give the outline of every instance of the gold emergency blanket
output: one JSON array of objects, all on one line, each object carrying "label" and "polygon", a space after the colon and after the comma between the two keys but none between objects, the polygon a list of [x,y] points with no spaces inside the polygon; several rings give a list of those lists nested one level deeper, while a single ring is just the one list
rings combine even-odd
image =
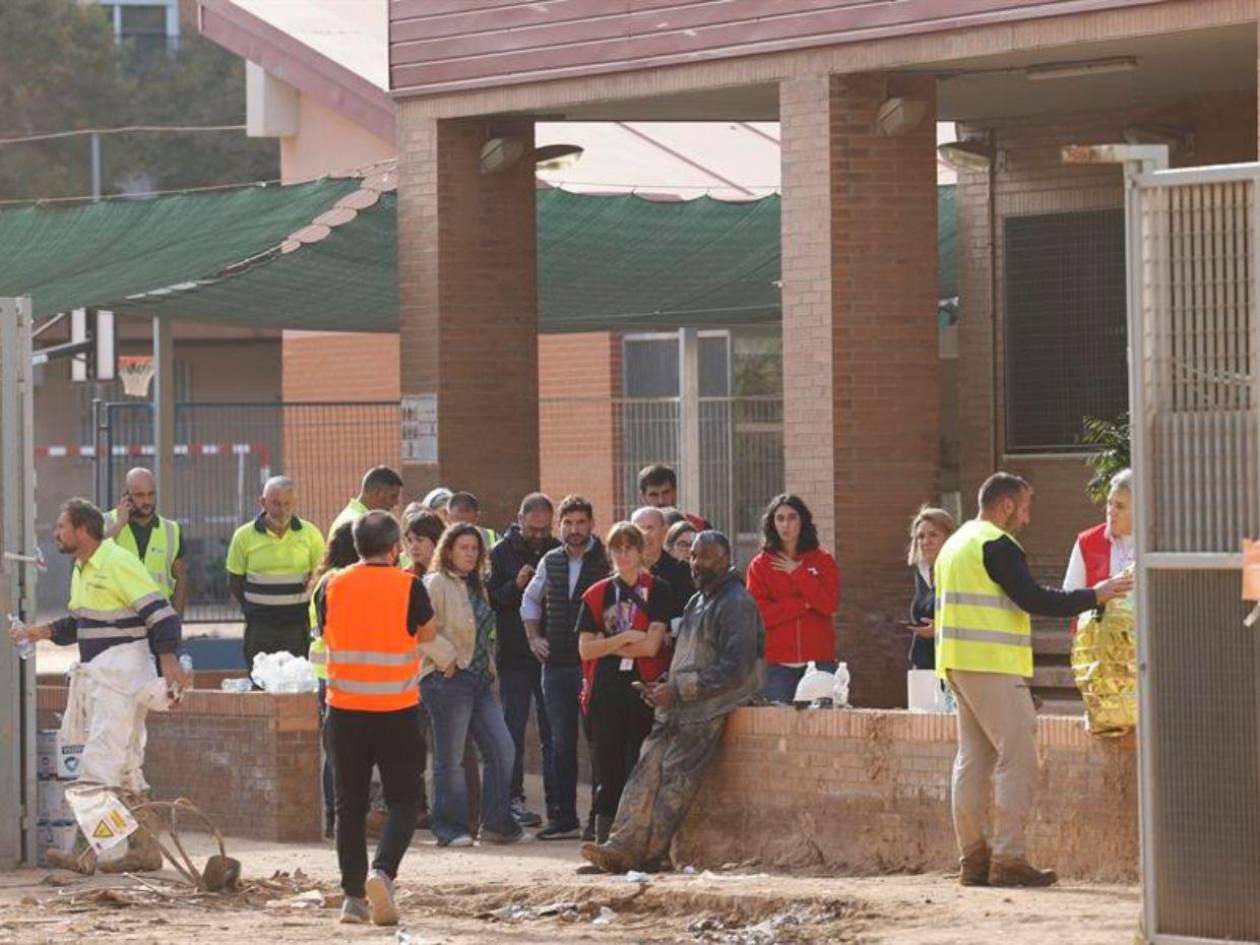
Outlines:
[{"label": "gold emergency blanket", "polygon": [[1072,646],[1071,659],[1075,682],[1085,702],[1087,730],[1093,735],[1107,737],[1121,736],[1133,730],[1137,723],[1136,629],[1132,596],[1112,600],[1105,606],[1101,619],[1095,610],[1081,616]]}]

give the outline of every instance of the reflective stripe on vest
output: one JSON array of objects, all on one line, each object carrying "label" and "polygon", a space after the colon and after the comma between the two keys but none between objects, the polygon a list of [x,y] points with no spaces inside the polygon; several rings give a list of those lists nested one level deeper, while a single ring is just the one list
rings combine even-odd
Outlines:
[{"label": "reflective stripe on vest", "polygon": [[415,637],[407,629],[408,614],[415,576],[395,568],[360,564],[343,569],[328,579],[323,595],[324,609],[323,644],[327,675],[327,702],[333,708],[362,711],[395,711],[415,706],[419,701],[420,654]]},{"label": "reflective stripe on vest", "polygon": [[984,566],[983,553],[984,545],[1007,534],[984,520],[974,520],[964,524],[948,539],[935,563],[936,607],[935,615],[937,674],[943,677],[948,669],[998,673],[1032,677],[1031,617],[1013,602],[990,576]]},{"label": "reflective stripe on vest", "polygon": [[83,661],[88,662],[105,649],[117,644],[124,644],[146,639],[152,627],[161,622],[177,616],[162,593],[134,553],[121,547],[114,540],[104,540],[87,563],[75,563],[72,574],[69,610],[76,622],[76,635]]},{"label": "reflective stripe on vest", "polygon": [[305,604],[309,599],[309,594],[306,587],[309,575],[305,573],[276,574],[262,574],[249,571],[245,576],[244,598],[246,602],[262,606],[289,606]]},{"label": "reflective stripe on vest", "polygon": [[[179,547],[179,525],[175,522],[157,515],[157,527],[153,528],[142,560],[148,572],[168,600],[172,597],[175,585],[173,570]],[[134,534],[129,523],[120,530],[114,540],[121,547],[139,557],[139,548]],[[117,520],[118,512],[116,508],[107,514],[107,527]]]}]

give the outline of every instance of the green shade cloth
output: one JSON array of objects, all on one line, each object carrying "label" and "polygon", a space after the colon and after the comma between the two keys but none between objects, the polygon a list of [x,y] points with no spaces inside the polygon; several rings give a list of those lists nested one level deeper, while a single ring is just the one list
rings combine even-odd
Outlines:
[{"label": "green shade cloth", "polygon": [[[324,238],[283,255],[278,244],[360,186],[356,179],[331,179],[302,185],[257,187],[138,200],[113,200],[65,208],[36,206],[0,212],[0,296],[31,295],[37,317],[84,306],[111,309],[118,313],[292,329],[392,332],[398,329],[396,196],[390,193]],[[537,193],[540,330],[550,333],[659,327],[714,326],[772,322],[779,318],[780,202],[777,196],[737,204],[705,198],[674,202],[652,201],[633,196],[591,196],[546,189]],[[941,298],[956,296],[954,188],[941,187],[938,194]]]}]

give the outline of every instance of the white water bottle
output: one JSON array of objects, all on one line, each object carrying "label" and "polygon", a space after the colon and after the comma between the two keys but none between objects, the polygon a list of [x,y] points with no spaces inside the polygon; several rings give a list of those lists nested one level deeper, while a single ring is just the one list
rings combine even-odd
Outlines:
[{"label": "white water bottle", "polygon": [[178,662],[185,672],[191,674],[194,668],[194,664],[191,655],[186,652],[179,655]]},{"label": "white water bottle", "polygon": [[[24,639],[15,643],[19,658],[24,661],[29,660],[35,655],[36,650],[35,643],[28,639]],[[20,630],[25,629],[27,626],[20,618],[10,613],[6,615],[11,627]]]}]

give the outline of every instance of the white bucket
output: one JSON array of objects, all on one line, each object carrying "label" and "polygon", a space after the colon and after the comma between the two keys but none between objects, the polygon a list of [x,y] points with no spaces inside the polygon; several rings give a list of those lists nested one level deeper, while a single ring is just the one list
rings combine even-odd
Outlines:
[{"label": "white bucket", "polygon": [[933,670],[916,669],[907,671],[907,703],[910,711],[925,712],[952,712],[941,681]]}]

